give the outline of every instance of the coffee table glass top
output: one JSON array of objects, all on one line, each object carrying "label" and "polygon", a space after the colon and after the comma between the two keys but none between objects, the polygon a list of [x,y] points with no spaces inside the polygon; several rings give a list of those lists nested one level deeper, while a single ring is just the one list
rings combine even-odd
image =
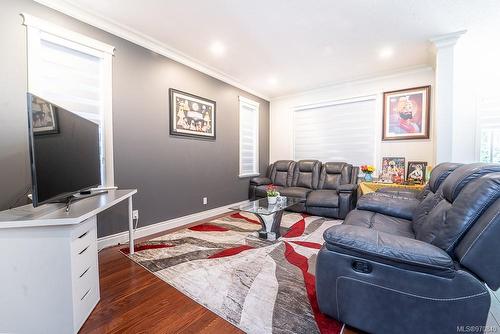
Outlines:
[{"label": "coffee table glass top", "polygon": [[264,198],[249,202],[238,206],[232,207],[229,209],[231,210],[247,212],[262,215],[269,215],[285,209],[289,207],[299,203],[304,202],[304,200],[295,198],[287,197],[281,197],[277,199],[276,204],[269,204],[267,198]]}]

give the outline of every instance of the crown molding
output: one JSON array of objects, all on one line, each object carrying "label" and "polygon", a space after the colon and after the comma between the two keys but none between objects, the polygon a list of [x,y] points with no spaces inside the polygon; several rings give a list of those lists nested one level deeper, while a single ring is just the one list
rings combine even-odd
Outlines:
[{"label": "crown molding", "polygon": [[445,47],[454,46],[457,42],[460,37],[468,31],[466,30],[461,30],[454,32],[445,34],[433,37],[429,39],[435,46],[437,49]]},{"label": "crown molding", "polygon": [[177,50],[149,36],[139,32],[127,26],[106,18],[101,15],[83,8],[73,2],[64,0],[33,0],[36,2],[54,10],[58,11],[75,19],[95,27],[152,51],[224,82],[263,99],[267,101],[271,101],[268,96],[246,86],[237,79],[223,72]]},{"label": "crown molding", "polygon": [[388,79],[404,75],[413,74],[430,71],[434,71],[433,67],[427,64],[412,66],[389,71],[382,72],[372,75],[355,77],[350,80],[346,80],[334,82],[327,83],[314,88],[294,93],[284,95],[272,98],[271,102],[285,99],[297,97],[316,92],[319,92],[323,90],[341,86],[348,84],[353,85],[367,83],[380,80]]}]

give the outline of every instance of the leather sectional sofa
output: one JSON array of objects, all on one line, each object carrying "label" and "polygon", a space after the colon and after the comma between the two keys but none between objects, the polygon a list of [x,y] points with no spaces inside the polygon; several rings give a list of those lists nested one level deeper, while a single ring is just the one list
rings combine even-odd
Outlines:
[{"label": "leather sectional sofa", "polygon": [[250,179],[249,196],[251,200],[267,197],[267,187],[271,184],[275,186],[282,196],[299,198],[304,201],[290,209],[299,212],[306,212],[310,214],[340,219],[344,219],[348,212],[355,207],[357,198],[357,184],[359,168],[343,162],[328,162],[322,163],[317,160],[302,160],[297,162],[290,160],[280,160],[269,166],[266,177],[258,177]]},{"label": "leather sectional sofa", "polygon": [[318,303],[321,311],[352,326],[371,333],[456,333],[459,326],[485,326],[490,304],[490,297],[486,285],[495,291],[500,285],[500,164],[471,164],[467,165],[443,164],[434,169],[426,192],[423,197],[389,192],[359,199],[358,207],[347,215],[343,224],[329,228],[324,234],[325,243],[319,252],[316,267],[316,286]]}]

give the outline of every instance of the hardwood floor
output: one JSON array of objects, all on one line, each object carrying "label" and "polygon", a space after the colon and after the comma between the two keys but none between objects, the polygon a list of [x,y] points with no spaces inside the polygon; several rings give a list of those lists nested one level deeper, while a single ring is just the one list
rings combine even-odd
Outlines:
[{"label": "hardwood floor", "polygon": [[[127,245],[122,245],[102,250],[99,254],[99,264],[101,300],[81,329],[79,334],[90,333],[201,333],[207,334],[212,333],[243,333],[242,331],[172,287],[129,259],[119,251]],[[160,233],[137,240],[144,241],[171,232],[173,230]],[[343,334],[360,334],[355,329],[345,328]],[[203,221],[195,222],[191,226],[206,222],[225,215],[219,215]]]}]

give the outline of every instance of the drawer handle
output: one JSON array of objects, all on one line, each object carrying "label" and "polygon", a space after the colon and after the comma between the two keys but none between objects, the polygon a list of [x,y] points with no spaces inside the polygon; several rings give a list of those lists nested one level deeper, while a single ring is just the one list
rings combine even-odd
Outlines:
[{"label": "drawer handle", "polygon": [[81,239],[85,237],[89,232],[90,231],[86,231],[86,232],[79,236],[78,238]]},{"label": "drawer handle", "polygon": [[88,295],[91,290],[91,287],[83,296],[82,298],[81,296],[81,300],[82,300]]},{"label": "drawer handle", "polygon": [[90,269],[90,267],[89,267],[78,277],[82,278]]},{"label": "drawer handle", "polygon": [[86,251],[90,246],[89,244],[88,246],[86,246],[83,250],[79,252],[79,256],[80,255]]}]

